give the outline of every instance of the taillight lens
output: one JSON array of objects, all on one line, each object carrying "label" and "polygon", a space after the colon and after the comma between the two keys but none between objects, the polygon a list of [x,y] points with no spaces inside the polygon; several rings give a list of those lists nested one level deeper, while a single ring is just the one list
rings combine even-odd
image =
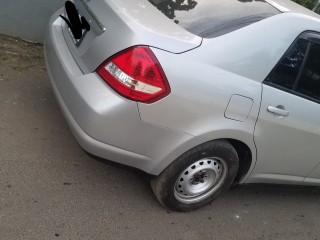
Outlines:
[{"label": "taillight lens", "polygon": [[98,75],[112,88],[118,93],[124,97],[131,100],[146,103],[152,103],[161,99],[168,95],[170,92],[170,87],[163,71],[158,61],[151,50],[145,46],[140,46],[138,47],[133,47],[125,50],[115,55],[100,66],[97,70]]}]

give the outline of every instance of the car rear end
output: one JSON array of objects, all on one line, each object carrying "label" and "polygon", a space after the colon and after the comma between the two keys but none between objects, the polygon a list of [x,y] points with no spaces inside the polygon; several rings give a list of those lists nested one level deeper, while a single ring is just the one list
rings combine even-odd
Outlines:
[{"label": "car rear end", "polygon": [[[68,18],[64,8],[53,15],[50,21],[45,43],[45,56],[48,73],[55,95],[73,133],[80,145],[87,151],[97,156],[135,167],[152,174],[158,174],[166,164],[162,163],[163,167],[159,166],[160,162],[170,162],[189,148],[200,143],[200,140],[194,139],[191,135],[146,123],[141,120],[138,109],[137,101],[151,104],[164,98],[170,93],[170,87],[162,68],[152,51],[153,48],[162,49],[174,53],[181,53],[197,47],[201,44],[201,38],[196,36],[173,24],[168,20],[169,25],[157,23],[164,18],[150,3],[141,4],[136,1],[90,1],[76,0],[75,5],[79,12],[79,18],[84,17],[90,25],[90,30],[84,33],[80,39],[75,39],[70,28],[63,17]],[[140,75],[132,71],[130,76],[119,69],[125,67],[132,57],[136,59],[136,68],[147,73]]]},{"label": "car rear end", "polygon": [[[186,151],[208,140],[202,136],[207,132],[212,130],[212,126],[221,126],[217,121],[225,122],[225,111],[232,93],[230,87],[227,94],[219,89],[224,89],[225,82],[210,78],[220,71],[206,59],[196,54],[202,43],[204,38],[215,38],[279,13],[277,9],[264,2],[228,1],[224,4],[220,1],[190,0],[186,1],[150,0],[137,1],[119,0],[77,0],[73,2],[67,1],[66,6],[53,15],[50,21],[45,43],[45,54],[48,73],[56,96],[70,127],[81,146],[91,154],[141,169],[149,173],[157,175],[171,162]],[[76,36],[73,18],[87,24],[81,29],[80,37]],[[78,11],[71,16],[70,12],[73,7]],[[201,69],[215,69],[212,73]],[[220,96],[218,102],[214,97]],[[211,10],[217,10],[213,15]]]}]

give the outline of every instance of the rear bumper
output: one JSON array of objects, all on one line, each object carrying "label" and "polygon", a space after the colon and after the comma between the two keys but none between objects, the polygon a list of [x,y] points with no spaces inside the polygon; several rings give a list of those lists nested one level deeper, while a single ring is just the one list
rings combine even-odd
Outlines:
[{"label": "rear bumper", "polygon": [[[152,159],[148,157],[129,151],[111,145],[97,140],[93,137],[89,136],[80,126],[69,109],[68,105],[75,106],[79,112],[77,115],[84,114],[91,114],[91,116],[97,115],[97,106],[88,105],[83,97],[83,94],[80,89],[76,89],[76,82],[83,82],[83,78],[90,82],[90,90],[105,88],[95,74],[89,74],[89,76],[84,76],[71,55],[67,48],[64,40],[60,22],[59,20],[55,20],[55,22],[51,23],[49,31],[47,34],[45,44],[45,57],[47,70],[51,84],[60,107],[75,137],[81,146],[87,151],[97,156],[123,163],[128,165],[128,159],[132,162],[131,166],[139,168],[143,168],[147,167]],[[109,94],[105,92],[106,100],[109,102],[113,102]],[[89,124],[95,122],[95,119],[82,119]],[[131,106],[135,108],[137,106]]]},{"label": "rear bumper", "polygon": [[75,137],[81,146],[87,151],[97,156],[123,164],[140,169],[148,173],[156,175],[160,173],[166,166],[182,153],[195,145],[199,144],[198,140],[194,140],[190,135],[149,124],[141,121],[138,110],[137,103],[125,99],[119,96],[104,83],[96,73],[83,74],[81,70],[76,63],[67,46],[62,32],[61,21],[56,13],[50,21],[45,43],[45,57],[48,74],[56,97],[62,111]]}]

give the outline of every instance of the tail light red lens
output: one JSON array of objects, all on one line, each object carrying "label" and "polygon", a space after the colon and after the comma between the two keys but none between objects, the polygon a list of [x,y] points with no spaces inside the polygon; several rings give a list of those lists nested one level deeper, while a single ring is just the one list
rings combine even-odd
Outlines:
[{"label": "tail light red lens", "polygon": [[117,54],[100,66],[97,70],[98,75],[112,88],[119,94],[128,99],[139,102],[148,103],[153,103],[167,96],[170,92],[170,87],[163,71],[157,59],[149,47],[140,46],[138,47],[133,47],[125,50]]}]

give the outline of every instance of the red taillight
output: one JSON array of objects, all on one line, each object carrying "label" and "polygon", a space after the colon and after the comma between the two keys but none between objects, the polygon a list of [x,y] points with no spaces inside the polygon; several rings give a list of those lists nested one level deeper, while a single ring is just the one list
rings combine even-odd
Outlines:
[{"label": "red taillight", "polygon": [[117,54],[100,66],[97,70],[97,72],[102,79],[112,88],[118,93],[124,97],[131,100],[146,103],[152,103],[161,99],[168,95],[170,92],[170,87],[161,67],[153,53],[148,47],[142,46],[137,47],[132,47]]}]

